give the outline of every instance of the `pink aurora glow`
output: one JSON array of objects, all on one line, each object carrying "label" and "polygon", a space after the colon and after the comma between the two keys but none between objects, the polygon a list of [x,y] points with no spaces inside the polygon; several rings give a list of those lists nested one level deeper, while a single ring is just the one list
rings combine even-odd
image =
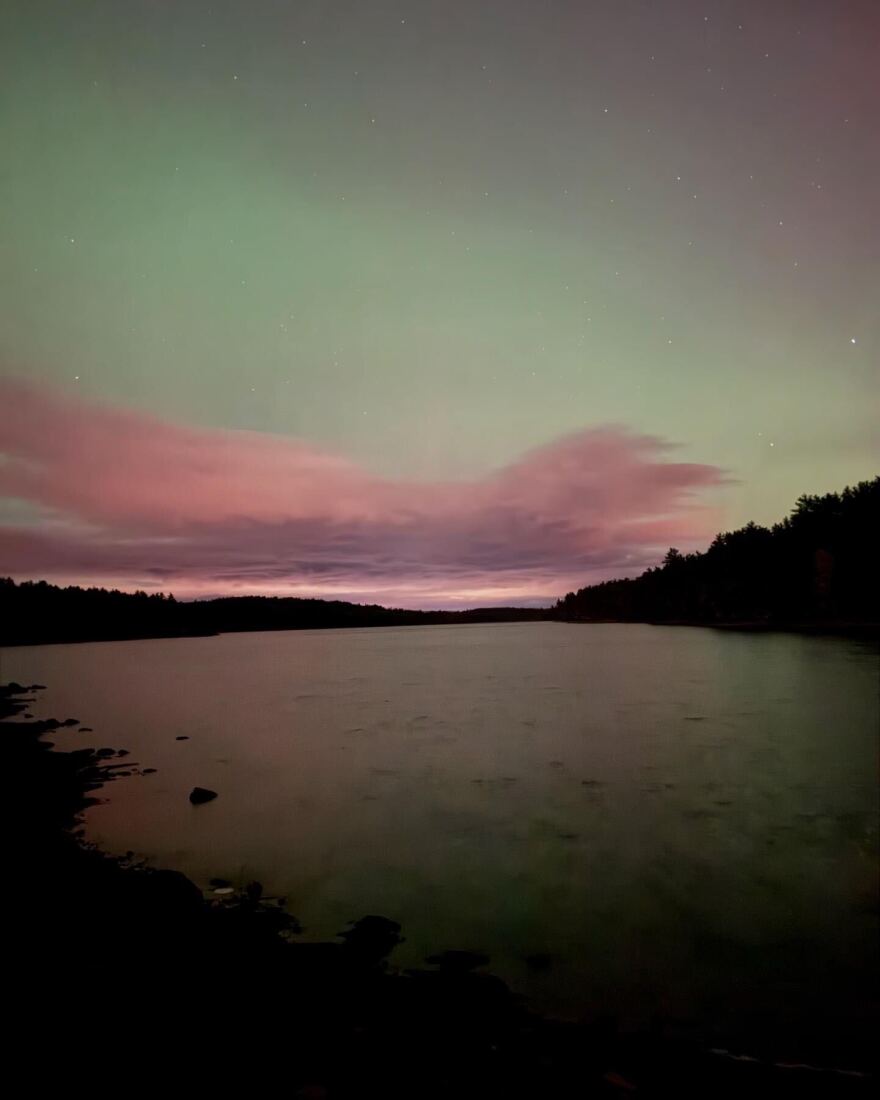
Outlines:
[{"label": "pink aurora glow", "polygon": [[348,598],[404,606],[452,606],[543,601],[600,578],[637,573],[672,544],[684,547],[703,542],[717,527],[718,515],[699,500],[698,492],[724,483],[723,471],[713,466],[669,461],[669,444],[619,427],[590,428],[531,451],[505,467],[472,480],[420,482],[382,478],[341,457],[293,438],[245,431],[190,428],[16,380],[0,380],[0,496],[17,503],[0,531],[0,573],[22,578],[171,590],[179,596],[257,592]]}]

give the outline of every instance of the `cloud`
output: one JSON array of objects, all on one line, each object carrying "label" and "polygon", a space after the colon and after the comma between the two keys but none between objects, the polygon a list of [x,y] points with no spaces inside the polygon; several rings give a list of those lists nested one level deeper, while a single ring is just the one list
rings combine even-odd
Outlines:
[{"label": "cloud", "polygon": [[195,428],[169,423],[135,411],[87,402],[61,391],[11,379],[0,382],[0,496],[15,504],[7,523],[0,528],[0,574],[81,582],[158,587],[184,595],[245,591],[323,595],[419,606],[554,598],[569,588],[601,577],[639,572],[669,545],[694,546],[715,531],[717,516],[701,499],[700,492],[725,483],[724,473],[715,466],[671,461],[669,443],[616,426],[587,429],[531,451],[510,465],[472,480],[420,482],[382,478],[337,455],[293,438],[253,432]]}]

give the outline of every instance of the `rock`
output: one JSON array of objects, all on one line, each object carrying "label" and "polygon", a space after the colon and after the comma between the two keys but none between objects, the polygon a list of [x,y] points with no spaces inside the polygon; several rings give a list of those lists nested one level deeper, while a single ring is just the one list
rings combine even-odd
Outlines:
[{"label": "rock", "polygon": [[156,768],[143,768],[141,774],[145,775],[150,774],[154,774],[157,770]]},{"label": "rock", "polygon": [[188,736],[184,735],[180,735],[175,738],[175,740],[179,741],[188,740],[189,738]]},{"label": "rock", "polygon": [[352,923],[351,929],[338,933],[345,942],[345,950],[362,964],[369,966],[379,964],[397,945],[403,941],[399,934],[401,926],[396,922],[380,916],[368,915]]},{"label": "rock", "polygon": [[249,901],[255,905],[260,901],[263,893],[263,885],[257,881],[253,881],[247,885],[245,892]]},{"label": "rock", "polygon": [[75,718],[69,718],[64,720],[61,724],[65,727],[69,727],[76,726],[80,725],[80,720]]},{"label": "rock", "polygon": [[129,750],[122,749],[117,751],[117,757],[124,757],[130,754]]},{"label": "rock", "polygon": [[190,802],[194,805],[202,804],[213,800],[218,797],[217,792],[196,786],[194,787],[189,796]]},{"label": "rock", "polygon": [[79,732],[93,732],[93,728],[86,726],[81,726]]}]

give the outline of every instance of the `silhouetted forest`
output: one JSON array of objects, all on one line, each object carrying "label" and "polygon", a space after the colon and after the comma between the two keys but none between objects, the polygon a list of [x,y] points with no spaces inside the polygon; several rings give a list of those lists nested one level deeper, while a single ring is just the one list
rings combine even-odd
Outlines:
[{"label": "silhouetted forest", "polygon": [[736,531],[719,534],[706,551],[684,554],[671,547],[660,566],[649,569],[636,578],[613,580],[580,589],[556,603],[555,613],[563,619],[766,625],[835,625],[880,622],[880,476],[832,494],[800,496],[790,516],[769,528],[750,523]]},{"label": "silhouetted forest", "polygon": [[209,635],[223,632],[517,621],[547,619],[551,613],[544,609],[510,608],[482,608],[457,611],[421,611],[325,600],[278,597],[230,597],[189,602],[179,601],[167,594],[128,593],[100,588],[58,587],[44,581],[16,583],[8,578],[0,578],[0,645],[12,645],[140,638]]}]

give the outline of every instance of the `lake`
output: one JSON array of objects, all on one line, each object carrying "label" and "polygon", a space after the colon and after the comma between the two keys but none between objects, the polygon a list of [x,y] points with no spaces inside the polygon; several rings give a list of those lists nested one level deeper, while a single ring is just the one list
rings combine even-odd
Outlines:
[{"label": "lake", "polygon": [[[133,760],[158,772],[116,781],[86,816],[87,836],[108,851],[146,855],[154,865],[181,870],[206,889],[211,876],[263,883],[268,893],[284,896],[312,939],[330,938],[353,919],[374,912],[400,921],[406,941],[391,958],[403,968],[447,947],[485,951],[494,971],[536,1007],[570,1019],[613,1013],[627,1026],[645,1026],[658,1012],[684,1033],[784,1046],[865,1037],[877,984],[878,732],[877,648],[838,638],[615,624],[520,623],[238,634],[213,637],[3,649],[2,678],[49,685],[34,708],[37,716],[77,717],[95,733],[58,731],[58,746],[106,745],[129,749]],[[195,784],[220,792],[214,803],[193,808],[186,797]]]}]

